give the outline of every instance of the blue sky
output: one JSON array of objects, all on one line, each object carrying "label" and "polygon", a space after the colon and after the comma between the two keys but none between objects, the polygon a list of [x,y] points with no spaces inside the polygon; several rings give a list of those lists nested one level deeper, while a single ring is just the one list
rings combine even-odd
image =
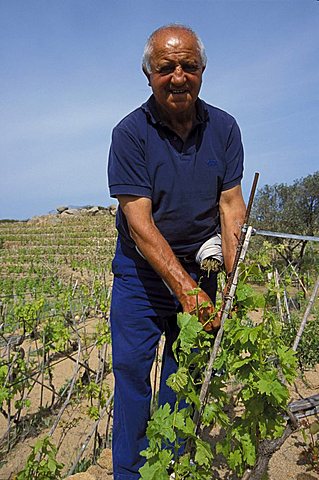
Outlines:
[{"label": "blue sky", "polygon": [[246,158],[243,190],[247,199],[254,171],[260,171],[260,184],[288,183],[319,170],[319,0],[37,0],[0,0],[0,57],[1,125],[0,148],[1,161],[0,182],[0,218],[26,218],[45,213],[60,205],[110,204],[105,173],[112,128],[122,117],[145,101],[151,92],[139,66],[146,37],[158,26],[171,22],[186,23],[195,29],[205,43],[208,59],[201,95],[206,101],[233,114],[241,127]]}]

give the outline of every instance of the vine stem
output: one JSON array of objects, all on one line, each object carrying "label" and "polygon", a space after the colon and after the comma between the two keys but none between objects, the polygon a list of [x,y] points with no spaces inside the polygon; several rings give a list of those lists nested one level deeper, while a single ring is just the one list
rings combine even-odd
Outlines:
[{"label": "vine stem", "polygon": [[283,435],[279,438],[272,440],[265,440],[261,442],[258,448],[257,462],[256,463],[252,470],[248,470],[243,474],[242,480],[261,480],[267,470],[269,462],[273,454],[283,445],[286,440],[294,431],[294,427],[290,424],[288,424],[285,429]]},{"label": "vine stem", "polygon": [[159,366],[159,345],[157,345],[156,352],[155,361],[154,376],[153,389],[152,406],[152,410],[155,410],[156,406],[156,399],[157,385],[157,381]]},{"label": "vine stem", "polygon": [[[99,365],[95,381],[100,383],[100,387],[98,399],[98,404],[97,406],[100,411],[103,392],[103,382],[105,369],[106,357],[107,348],[107,344],[104,344],[102,350],[99,355]],[[94,438],[93,453],[93,457],[94,461],[96,461],[97,453],[97,447],[98,431],[96,428]]]},{"label": "vine stem", "polygon": [[[11,399],[9,395],[7,402],[8,417],[7,420],[8,431],[7,444],[7,452],[11,451],[10,450],[10,435],[11,417]],[[10,362],[11,347],[9,343],[7,353],[8,362]],[[9,378],[9,383],[11,379],[11,372]]]},{"label": "vine stem", "polygon": [[104,415],[106,411],[113,399],[114,393],[112,393],[108,399],[106,404],[101,412],[100,417],[97,419],[92,428],[84,443],[82,445],[80,451],[77,456],[73,464],[67,474],[66,478],[72,475],[82,456],[85,450],[86,449],[91,438],[95,432],[96,429]]},{"label": "vine stem", "polygon": [[[0,445],[4,440],[10,430],[12,426],[12,422],[18,422],[21,413],[21,409],[19,409],[15,414],[13,418],[12,416],[11,422],[8,426],[7,430],[6,430],[0,438]],[[36,382],[40,384],[41,384],[41,382],[33,378],[33,385],[30,386],[28,391],[24,393],[24,397],[23,395],[22,400],[23,401],[28,397],[34,386]],[[38,373],[38,378],[40,375],[40,373]]]},{"label": "vine stem", "polygon": [[289,261],[289,266],[290,266],[298,281],[303,291],[305,296],[307,296],[308,293],[306,288],[304,284],[298,274],[296,269],[293,264]]},{"label": "vine stem", "polygon": [[287,319],[289,324],[291,324],[291,317],[288,303],[287,294],[286,287],[284,290],[284,304],[286,312]]},{"label": "vine stem", "polygon": [[44,381],[45,371],[46,358],[45,343],[45,330],[43,330],[43,336],[42,340],[43,350],[43,359],[41,367],[41,380],[40,399],[40,408],[42,408],[43,404],[44,385],[45,379]]},{"label": "vine stem", "polygon": [[318,293],[319,287],[319,275],[318,277],[314,287],[312,294],[305,312],[304,315],[303,319],[301,323],[297,334],[292,348],[295,352],[297,349],[307,322],[309,316],[315,300]]},{"label": "vine stem", "polygon": [[274,280],[276,289],[276,293],[278,309],[282,323],[284,323],[284,318],[282,306],[280,291],[280,278],[279,273],[277,267],[274,272]]},{"label": "vine stem", "polygon": [[60,410],[56,419],[48,435],[49,437],[53,435],[54,432],[57,427],[60,420],[64,411],[68,405],[74,388],[77,377],[78,372],[80,367],[79,366],[79,361],[81,350],[81,345],[79,342],[77,358],[77,362],[75,367],[73,376],[69,390],[68,395]]}]

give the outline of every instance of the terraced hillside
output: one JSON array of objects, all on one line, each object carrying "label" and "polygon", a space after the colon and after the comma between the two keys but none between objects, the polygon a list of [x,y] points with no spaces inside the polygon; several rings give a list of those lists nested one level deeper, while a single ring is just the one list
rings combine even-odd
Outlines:
[{"label": "terraced hillside", "polygon": [[[110,266],[115,244],[114,218],[106,211],[93,215],[80,215],[67,217],[47,216],[25,222],[0,222],[0,374],[1,378],[0,397],[0,428],[1,458],[0,479],[7,479],[22,469],[36,437],[42,438],[49,434],[59,451],[56,460],[64,463],[63,472],[81,469],[88,455],[95,457],[102,447],[109,443],[112,396],[112,378],[110,374],[110,339],[108,319],[111,280]],[[80,457],[81,447],[87,442],[88,446]]]}]

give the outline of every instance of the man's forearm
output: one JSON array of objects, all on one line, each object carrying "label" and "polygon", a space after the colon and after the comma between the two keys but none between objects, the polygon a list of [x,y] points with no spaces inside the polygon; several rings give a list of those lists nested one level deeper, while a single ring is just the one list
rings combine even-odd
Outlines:
[{"label": "man's forearm", "polygon": [[138,248],[149,263],[167,285],[174,292],[182,307],[184,312],[192,312],[196,311],[197,305],[203,305],[198,312],[200,322],[204,325],[204,329],[209,332],[219,327],[220,323],[219,318],[213,318],[214,308],[211,300],[205,292],[200,290],[196,296],[189,295],[189,291],[198,286],[197,284],[186,271],[176,257],[169,245],[154,224],[143,228],[138,234],[130,227],[130,233]]},{"label": "man's forearm", "polygon": [[224,260],[224,264],[226,273],[230,273],[232,270],[238,244],[238,240],[240,235],[240,229],[232,230],[224,226],[224,232],[222,235],[222,247]]},{"label": "man's forearm", "polygon": [[230,190],[222,193],[220,201],[220,215],[221,223],[222,245],[225,269],[227,273],[231,272],[233,265],[240,236],[242,226],[244,221],[246,208],[243,199],[240,186],[237,186]]},{"label": "man's forearm", "polygon": [[152,267],[175,294],[179,301],[183,304],[187,298],[187,292],[197,286],[196,283],[189,275],[182,266],[165,239],[154,224],[148,224],[137,232],[130,226],[130,233],[132,238],[140,251]]}]

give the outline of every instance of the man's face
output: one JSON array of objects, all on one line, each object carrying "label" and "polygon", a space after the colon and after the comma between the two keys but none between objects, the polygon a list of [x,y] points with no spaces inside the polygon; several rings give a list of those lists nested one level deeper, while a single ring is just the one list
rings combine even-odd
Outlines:
[{"label": "man's face", "polygon": [[177,29],[169,29],[158,33],[155,38],[153,45],[153,52],[150,60],[151,74],[146,74],[148,78],[158,105],[170,116],[192,112],[200,90],[204,68],[201,59],[196,40],[190,32]]}]

